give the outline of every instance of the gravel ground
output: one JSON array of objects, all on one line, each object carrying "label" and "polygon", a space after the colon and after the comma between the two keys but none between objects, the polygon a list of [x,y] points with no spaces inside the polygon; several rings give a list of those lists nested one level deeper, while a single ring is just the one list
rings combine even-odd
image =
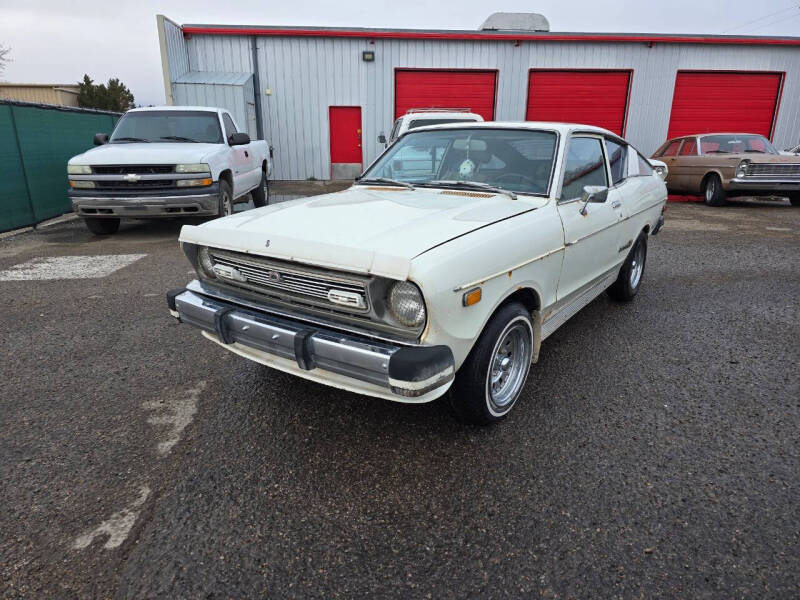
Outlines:
[{"label": "gravel ground", "polygon": [[643,289],[633,303],[624,306],[599,297],[545,342],[520,402],[505,423],[480,430],[453,421],[443,401],[412,407],[363,397],[283,375],[229,354],[167,316],[163,293],[191,278],[176,241],[180,223],[134,223],[109,238],[94,238],[76,221],[0,240],[0,271],[40,257],[146,254],[105,277],[90,279],[0,281],[3,392],[0,401],[0,597],[63,598],[120,597],[525,598],[787,598],[800,596],[800,379],[797,366],[800,347],[800,211],[781,203],[741,203],[720,209],[670,204],[665,231],[651,239]]}]

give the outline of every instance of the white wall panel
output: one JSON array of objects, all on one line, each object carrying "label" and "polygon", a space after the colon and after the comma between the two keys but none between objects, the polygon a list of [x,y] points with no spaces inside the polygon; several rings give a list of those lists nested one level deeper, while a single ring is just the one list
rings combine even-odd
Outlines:
[{"label": "white wall panel", "polygon": [[[513,121],[524,120],[529,68],[586,68],[629,69],[633,71],[626,137],[648,155],[666,139],[676,72],[680,69],[722,70],[759,70],[787,72],[774,135],[775,144],[781,148],[800,142],[800,48],[791,46],[713,45],[656,43],[651,47],[643,43],[523,42],[518,46],[511,41],[416,40],[339,38],[262,36],[257,38],[261,102],[265,135],[275,148],[275,179],[326,179],[330,176],[328,106],[362,106],[364,163],[369,164],[382,149],[376,139],[379,133],[389,134],[393,120],[395,68],[461,68],[498,70],[496,119]],[[191,71],[252,72],[251,38],[244,36],[193,35],[184,45]],[[362,50],[375,51],[375,62],[367,63],[360,59]],[[181,49],[168,44],[171,71],[174,53],[180,59]]]}]

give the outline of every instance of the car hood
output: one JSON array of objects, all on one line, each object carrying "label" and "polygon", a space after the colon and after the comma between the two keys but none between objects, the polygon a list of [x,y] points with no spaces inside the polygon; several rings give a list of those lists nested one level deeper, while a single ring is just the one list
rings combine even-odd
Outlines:
[{"label": "car hood", "polygon": [[202,162],[205,157],[217,149],[219,145],[215,144],[195,143],[171,143],[123,143],[107,144],[93,148],[70,159],[69,164],[94,165],[156,164],[173,164]]},{"label": "car hood", "polygon": [[547,203],[547,198],[520,197],[517,201],[501,195],[433,189],[377,188],[354,186],[341,192],[281,203],[232,215],[197,226],[183,226],[180,237],[181,241],[357,272],[374,274],[402,280],[408,278],[411,260],[431,248],[490,224],[537,208]]}]

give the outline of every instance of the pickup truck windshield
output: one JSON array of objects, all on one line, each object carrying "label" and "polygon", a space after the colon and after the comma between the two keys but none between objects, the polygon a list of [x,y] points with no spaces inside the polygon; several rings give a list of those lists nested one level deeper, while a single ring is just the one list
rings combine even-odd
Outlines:
[{"label": "pickup truck windshield", "polygon": [[110,139],[110,143],[130,143],[140,141],[166,143],[185,143],[189,142],[212,143],[218,144],[223,142],[217,113],[206,111],[144,111],[142,112],[129,112],[121,118]]},{"label": "pickup truck windshield", "polygon": [[407,133],[384,153],[360,179],[365,182],[383,179],[413,184],[418,187],[463,187],[472,182],[476,189],[492,187],[524,194],[548,195],[557,139],[555,132],[543,130],[471,128],[465,128]]}]

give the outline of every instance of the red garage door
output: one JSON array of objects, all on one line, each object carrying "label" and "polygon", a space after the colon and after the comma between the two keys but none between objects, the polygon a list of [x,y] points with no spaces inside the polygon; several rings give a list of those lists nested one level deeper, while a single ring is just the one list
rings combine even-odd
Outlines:
[{"label": "red garage door", "polygon": [[717,132],[730,132],[753,133],[771,137],[773,124],[778,102],[782,77],[781,73],[731,72],[697,72],[679,71],[676,79],[668,133],[668,138],[698,133]]},{"label": "red garage door", "polygon": [[486,120],[493,120],[494,112],[496,77],[496,71],[458,71],[436,70],[397,70],[395,84],[395,119],[401,116],[410,109],[429,108],[466,108],[480,115]]},{"label": "red garage door", "polygon": [[531,70],[529,76],[526,120],[582,123],[603,127],[620,135],[624,133],[631,74],[630,71],[562,70]]}]

